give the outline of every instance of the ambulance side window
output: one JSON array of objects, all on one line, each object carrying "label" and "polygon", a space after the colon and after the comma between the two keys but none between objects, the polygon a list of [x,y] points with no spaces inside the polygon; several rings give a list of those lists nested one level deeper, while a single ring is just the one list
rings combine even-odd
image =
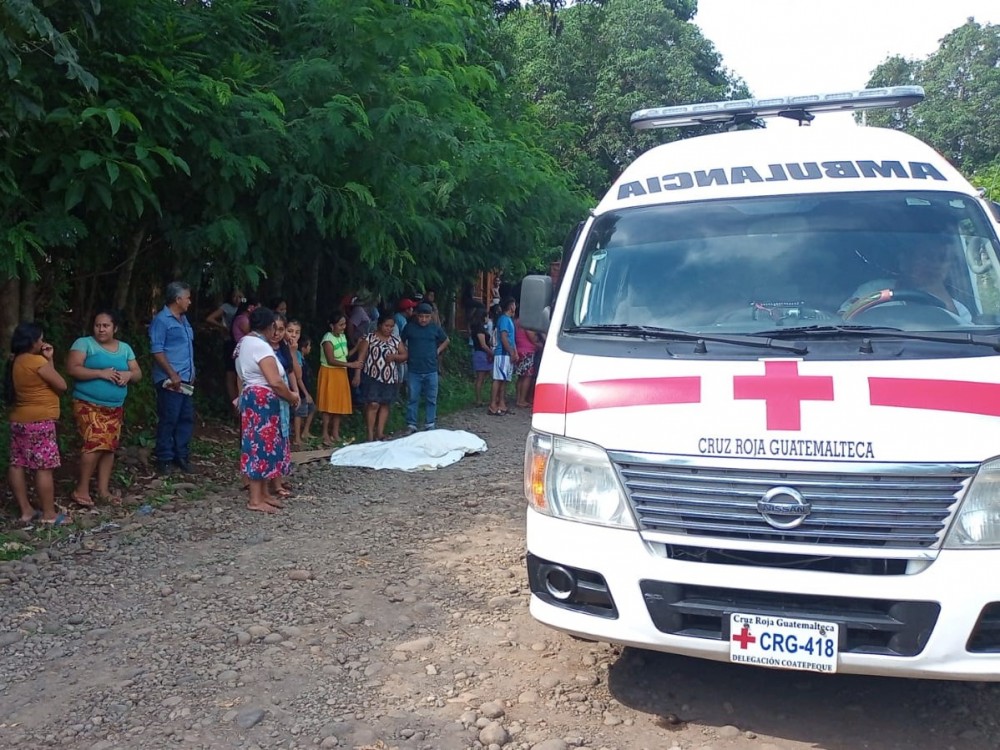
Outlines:
[{"label": "ambulance side window", "polygon": [[970,276],[970,287],[975,303],[976,310],[981,311],[984,323],[1000,324],[1000,259],[996,242],[984,237],[963,236],[962,240]]}]

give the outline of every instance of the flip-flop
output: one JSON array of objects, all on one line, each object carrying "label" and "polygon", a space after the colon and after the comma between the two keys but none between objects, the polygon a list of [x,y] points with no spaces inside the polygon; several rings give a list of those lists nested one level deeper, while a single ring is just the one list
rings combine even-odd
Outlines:
[{"label": "flip-flop", "polygon": [[37,522],[43,526],[55,527],[62,526],[67,526],[72,523],[72,519],[65,513],[59,513],[54,519],[50,520],[41,519]]},{"label": "flip-flop", "polygon": [[507,410],[499,410],[495,411],[487,410],[487,414],[491,416],[503,416],[509,413]]},{"label": "flip-flop", "polygon": [[42,512],[39,510],[35,510],[31,517],[28,519],[19,518],[17,522],[17,528],[24,530],[31,530],[34,526],[42,517]]},{"label": "flip-flop", "polygon": [[112,506],[121,506],[123,503],[123,499],[121,494],[117,492],[112,492],[107,495],[99,495],[98,498],[102,503],[106,503]]},{"label": "flip-flop", "polygon": [[75,491],[70,494],[70,501],[83,508],[93,508],[96,506],[92,498],[82,498],[75,493]]}]

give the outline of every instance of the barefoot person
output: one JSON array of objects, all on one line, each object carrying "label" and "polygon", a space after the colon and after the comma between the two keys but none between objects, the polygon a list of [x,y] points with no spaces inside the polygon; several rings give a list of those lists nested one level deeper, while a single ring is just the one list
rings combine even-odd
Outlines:
[{"label": "barefoot person", "polygon": [[299,405],[299,396],[286,385],[283,369],[270,342],[275,329],[275,315],[267,308],[260,307],[254,310],[250,317],[251,332],[239,343],[236,364],[238,376],[243,385],[239,405],[242,431],[241,448],[241,470],[249,480],[249,496],[248,509],[272,514],[282,507],[281,501],[269,492],[268,485],[270,480],[287,476],[290,472],[290,455],[286,439],[281,428],[281,400],[286,401],[293,409]]},{"label": "barefoot person", "polygon": [[102,310],[95,315],[92,328],[93,335],[76,339],[66,359],[66,372],[76,382],[73,391],[73,414],[83,444],[77,485],[69,497],[79,506],[92,507],[95,503],[90,494],[90,481],[96,470],[98,499],[115,504],[120,503],[120,496],[113,494],[110,487],[115,452],[118,448],[124,417],[124,403],[129,383],[136,382],[143,376],[130,344],[117,340],[119,321],[116,311]]},{"label": "barefoot person", "polygon": [[[14,329],[11,341],[12,360],[8,363],[5,385],[5,396],[10,408],[10,448],[8,483],[20,507],[22,524],[37,521],[50,525],[64,525],[72,522],[65,514],[55,511],[53,470],[61,465],[56,435],[56,423],[60,415],[59,395],[67,390],[67,383],[52,365],[54,352],[52,345],[44,341],[42,328],[34,322],[23,322]],[[37,498],[42,511],[38,513],[29,501],[26,477],[26,471],[33,471]]]}]

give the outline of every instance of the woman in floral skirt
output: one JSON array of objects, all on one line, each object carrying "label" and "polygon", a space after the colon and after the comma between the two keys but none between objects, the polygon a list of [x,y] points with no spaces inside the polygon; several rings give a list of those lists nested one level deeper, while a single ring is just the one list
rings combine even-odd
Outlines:
[{"label": "woman in floral skirt", "polygon": [[275,324],[275,315],[270,309],[261,307],[254,310],[250,317],[250,333],[239,343],[236,358],[237,373],[243,385],[239,405],[242,431],[241,450],[241,470],[249,479],[249,496],[248,509],[272,514],[284,505],[269,492],[269,480],[287,476],[291,470],[289,447],[286,437],[281,428],[281,402],[286,401],[294,409],[299,405],[299,395],[286,385],[283,368],[270,344]]}]

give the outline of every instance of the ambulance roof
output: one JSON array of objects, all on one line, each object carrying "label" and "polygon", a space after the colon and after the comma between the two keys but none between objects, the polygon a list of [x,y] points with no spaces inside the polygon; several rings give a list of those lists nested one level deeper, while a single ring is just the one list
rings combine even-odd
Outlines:
[{"label": "ambulance roof", "polygon": [[974,188],[941,156],[924,143],[900,131],[865,127],[824,127],[821,120],[809,127],[752,129],[683,139],[659,146],[641,155],[627,168],[598,205],[595,214],[628,207],[739,197],[851,191],[934,190],[975,194]]}]

